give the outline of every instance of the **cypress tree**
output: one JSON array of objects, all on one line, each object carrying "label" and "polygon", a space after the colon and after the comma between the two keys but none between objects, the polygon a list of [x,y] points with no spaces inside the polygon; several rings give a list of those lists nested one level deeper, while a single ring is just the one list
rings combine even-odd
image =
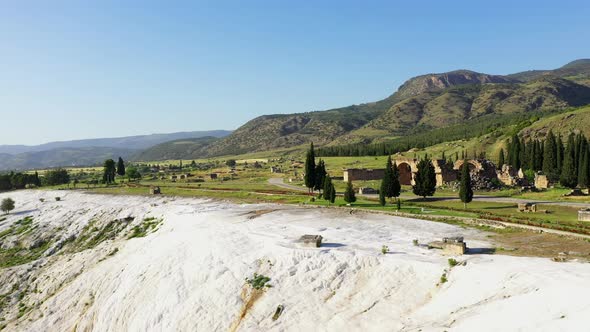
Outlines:
[{"label": "cypress tree", "polygon": [[332,182],[332,181],[329,175],[327,175],[324,182],[324,187],[323,198],[328,201],[331,201],[332,194],[332,190],[334,189]]},{"label": "cypress tree", "polygon": [[379,191],[379,202],[381,206],[385,206],[386,202],[386,200],[383,188],[383,182],[382,185]]},{"label": "cypress tree", "polygon": [[308,188],[309,192],[312,192],[315,186],[316,175],[315,174],[316,165],[315,164],[315,155],[313,143],[311,143],[310,148],[307,152],[305,164],[305,171],[304,178],[305,186]]},{"label": "cypress tree", "polygon": [[352,185],[351,181],[349,181],[348,180],[347,185],[344,195],[344,200],[348,203],[352,203],[356,202],[356,197],[355,192]]},{"label": "cypress tree", "polygon": [[543,159],[542,168],[543,173],[548,176],[551,181],[556,181],[559,177],[559,173],[557,173],[557,147],[556,138],[550,130],[544,143]]},{"label": "cypress tree", "polygon": [[331,185],[330,192],[330,202],[333,204],[335,201],[336,195],[336,191],[334,185],[330,179],[330,187]]},{"label": "cypress tree", "polygon": [[124,176],[126,172],[125,167],[125,165],[123,160],[120,156],[117,163],[117,167],[116,172],[119,176]]},{"label": "cypress tree", "polygon": [[557,173],[559,176],[562,172],[564,157],[564,145],[561,136],[558,136],[556,141],[557,161]]},{"label": "cypress tree", "polygon": [[41,186],[41,182],[37,171],[35,171],[34,176],[33,183],[36,187],[40,187]]},{"label": "cypress tree", "polygon": [[590,187],[590,170],[589,166],[590,158],[590,152],[587,142],[582,148],[581,152],[580,161],[578,172],[578,185],[582,188],[586,188]]},{"label": "cypress tree", "polygon": [[465,160],[462,167],[461,173],[460,188],[459,195],[461,200],[464,204],[465,209],[466,208],[466,204],[471,202],[473,198],[473,192],[470,175],[468,164],[466,160]]},{"label": "cypress tree", "polygon": [[401,186],[399,178],[400,175],[399,170],[396,163],[394,161],[392,171],[392,183],[391,187],[392,191],[392,196],[399,200],[399,197],[401,193]]},{"label": "cypress tree", "polygon": [[560,183],[564,186],[572,189],[576,187],[577,183],[577,175],[575,163],[575,140],[573,134],[568,137],[568,140],[564,155],[562,171],[560,178]]},{"label": "cypress tree", "polygon": [[384,197],[389,198],[393,197],[393,190],[394,192],[393,183],[393,167],[392,163],[391,156],[388,156],[385,169],[384,172],[384,176],[381,183],[380,189],[380,193],[382,193]]},{"label": "cypress tree", "polygon": [[107,184],[114,182],[116,172],[116,168],[115,163],[113,159],[108,159],[104,161],[103,172],[103,182]]},{"label": "cypress tree", "polygon": [[415,178],[415,184],[413,187],[413,193],[418,196],[422,196],[424,199],[427,196],[433,196],[436,190],[436,176],[434,166],[430,160],[425,158],[421,160],[417,165],[417,170]]},{"label": "cypress tree", "polygon": [[499,154],[499,158],[498,165],[500,170],[505,163],[505,159],[504,150],[505,149],[501,148]]},{"label": "cypress tree", "polygon": [[314,189],[318,191],[319,193],[323,189],[326,176],[327,173],[325,167],[325,163],[324,161],[320,159],[315,169],[315,174]]},{"label": "cypress tree", "polygon": [[509,152],[509,163],[513,168],[517,170],[520,169],[521,165],[521,161],[520,159],[521,155],[521,150],[520,141],[518,137],[519,136],[514,135],[511,140]]},{"label": "cypress tree", "polygon": [[537,142],[537,151],[536,170],[538,171],[542,170],[543,166],[543,161],[544,155],[543,157],[544,146],[544,142],[538,141]]}]

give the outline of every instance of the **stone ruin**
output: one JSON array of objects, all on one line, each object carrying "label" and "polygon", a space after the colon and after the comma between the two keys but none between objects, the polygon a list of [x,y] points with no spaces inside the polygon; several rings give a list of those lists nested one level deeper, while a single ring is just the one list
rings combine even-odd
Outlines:
[{"label": "stone ruin", "polygon": [[520,212],[537,212],[537,205],[533,203],[518,203],[518,208],[516,209]]},{"label": "stone ruin", "polygon": [[[496,167],[494,163],[486,159],[471,159],[467,161],[467,166],[469,167],[473,189],[478,190],[483,190],[498,189],[498,182],[493,180],[498,179],[498,173]],[[459,174],[464,166],[464,160],[457,160],[454,164],[454,168]]]},{"label": "stone ruin", "polygon": [[578,221],[590,221],[590,209],[583,209],[578,211]]},{"label": "stone ruin", "polygon": [[432,248],[441,249],[445,255],[464,255],[467,251],[467,247],[463,237],[458,236],[456,237],[446,237],[442,238],[442,241],[433,241],[428,244],[428,248],[430,249]]},{"label": "stone ruin", "polygon": [[540,189],[548,189],[551,185],[551,184],[547,176],[540,173],[536,173],[535,175],[534,184],[535,188]]},{"label": "stone ruin", "polygon": [[298,241],[302,246],[313,247],[320,247],[323,239],[321,235],[302,235]]}]

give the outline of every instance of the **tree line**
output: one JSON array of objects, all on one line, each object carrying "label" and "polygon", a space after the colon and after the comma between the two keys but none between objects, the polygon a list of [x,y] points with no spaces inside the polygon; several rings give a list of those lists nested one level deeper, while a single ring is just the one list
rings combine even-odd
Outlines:
[{"label": "tree line", "polygon": [[[331,203],[335,202],[336,192],[331,178],[326,171],[325,162],[320,159],[318,163],[315,162],[315,152],[313,142],[306,153],[304,182],[310,194],[317,190],[323,198]],[[396,163],[392,161],[391,156],[388,156],[383,177],[379,191],[379,201],[382,206],[386,206],[386,198],[396,198],[396,203],[399,211],[400,205],[399,195],[401,194],[400,173]],[[424,198],[428,196],[433,196],[436,190],[436,175],[434,166],[431,160],[426,155],[417,165],[416,174],[414,178],[413,193]],[[350,179],[345,186],[344,199],[347,203],[352,203],[356,201],[356,195]]]},{"label": "tree line", "polygon": [[12,190],[29,188],[34,187],[49,186],[69,183],[70,179],[69,173],[64,169],[58,168],[46,171],[44,176],[39,176],[37,170],[33,173],[11,172],[6,174],[0,174],[0,190]]},{"label": "tree line", "polygon": [[345,145],[322,147],[317,150],[317,156],[321,157],[332,156],[380,156],[391,155],[400,152],[407,151],[413,148],[424,148],[441,143],[477,137],[497,131],[499,133],[509,126],[512,126],[511,132],[517,132],[533,123],[541,117],[551,114],[557,113],[553,111],[535,111],[533,112],[511,114],[490,114],[467,120],[459,124],[443,128],[439,128],[433,129],[422,126],[418,126],[409,131],[402,137],[385,142],[369,144],[365,142]]},{"label": "tree line", "polygon": [[536,172],[543,172],[551,182],[558,182],[565,187],[571,188],[580,187],[585,188],[590,187],[590,145],[588,140],[582,133],[576,134],[572,133],[564,139],[560,135],[556,135],[550,130],[543,141],[534,139],[526,140],[515,135],[508,141],[506,154],[501,148],[498,158],[498,164],[500,168],[505,164],[512,166],[515,169],[522,169],[527,175]]}]

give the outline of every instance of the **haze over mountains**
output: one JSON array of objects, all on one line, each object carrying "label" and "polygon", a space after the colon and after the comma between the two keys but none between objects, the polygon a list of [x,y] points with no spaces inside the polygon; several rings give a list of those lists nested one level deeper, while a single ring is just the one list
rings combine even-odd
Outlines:
[{"label": "haze over mountains", "polygon": [[156,134],[111,138],[84,139],[80,140],[53,142],[33,146],[19,145],[0,145],[0,169],[19,169],[84,165],[93,165],[101,162],[109,158],[116,158],[120,156],[126,159],[132,158],[141,151],[161,143],[181,139],[207,137],[217,138],[227,136],[232,131],[220,130],[204,131],[181,132],[162,134]]},{"label": "haze over mountains", "polygon": [[46,167],[93,164],[110,157],[120,155],[127,159],[140,160],[193,159],[212,156],[232,155],[269,150],[302,147],[312,141],[319,145],[341,145],[355,143],[370,144],[456,125],[468,120],[472,122],[483,116],[501,116],[529,112],[543,111],[544,116],[549,116],[567,109],[590,104],[590,59],[580,59],[553,70],[534,70],[505,75],[493,75],[464,70],[422,75],[409,79],[394,93],[380,101],[321,111],[291,114],[263,115],[248,122],[233,132],[221,131],[162,134],[105,139],[98,139],[48,143],[37,146],[0,146],[0,169]]}]

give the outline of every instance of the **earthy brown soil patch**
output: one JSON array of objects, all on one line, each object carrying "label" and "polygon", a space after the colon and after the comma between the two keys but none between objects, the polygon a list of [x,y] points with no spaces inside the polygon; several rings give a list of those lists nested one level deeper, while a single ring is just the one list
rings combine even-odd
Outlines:
[{"label": "earthy brown soil patch", "polygon": [[501,254],[519,256],[546,257],[551,257],[566,256],[571,259],[579,258],[590,261],[590,243],[588,240],[561,235],[528,231],[517,231],[513,232],[497,234],[491,235],[491,239],[497,247],[496,253]]}]

